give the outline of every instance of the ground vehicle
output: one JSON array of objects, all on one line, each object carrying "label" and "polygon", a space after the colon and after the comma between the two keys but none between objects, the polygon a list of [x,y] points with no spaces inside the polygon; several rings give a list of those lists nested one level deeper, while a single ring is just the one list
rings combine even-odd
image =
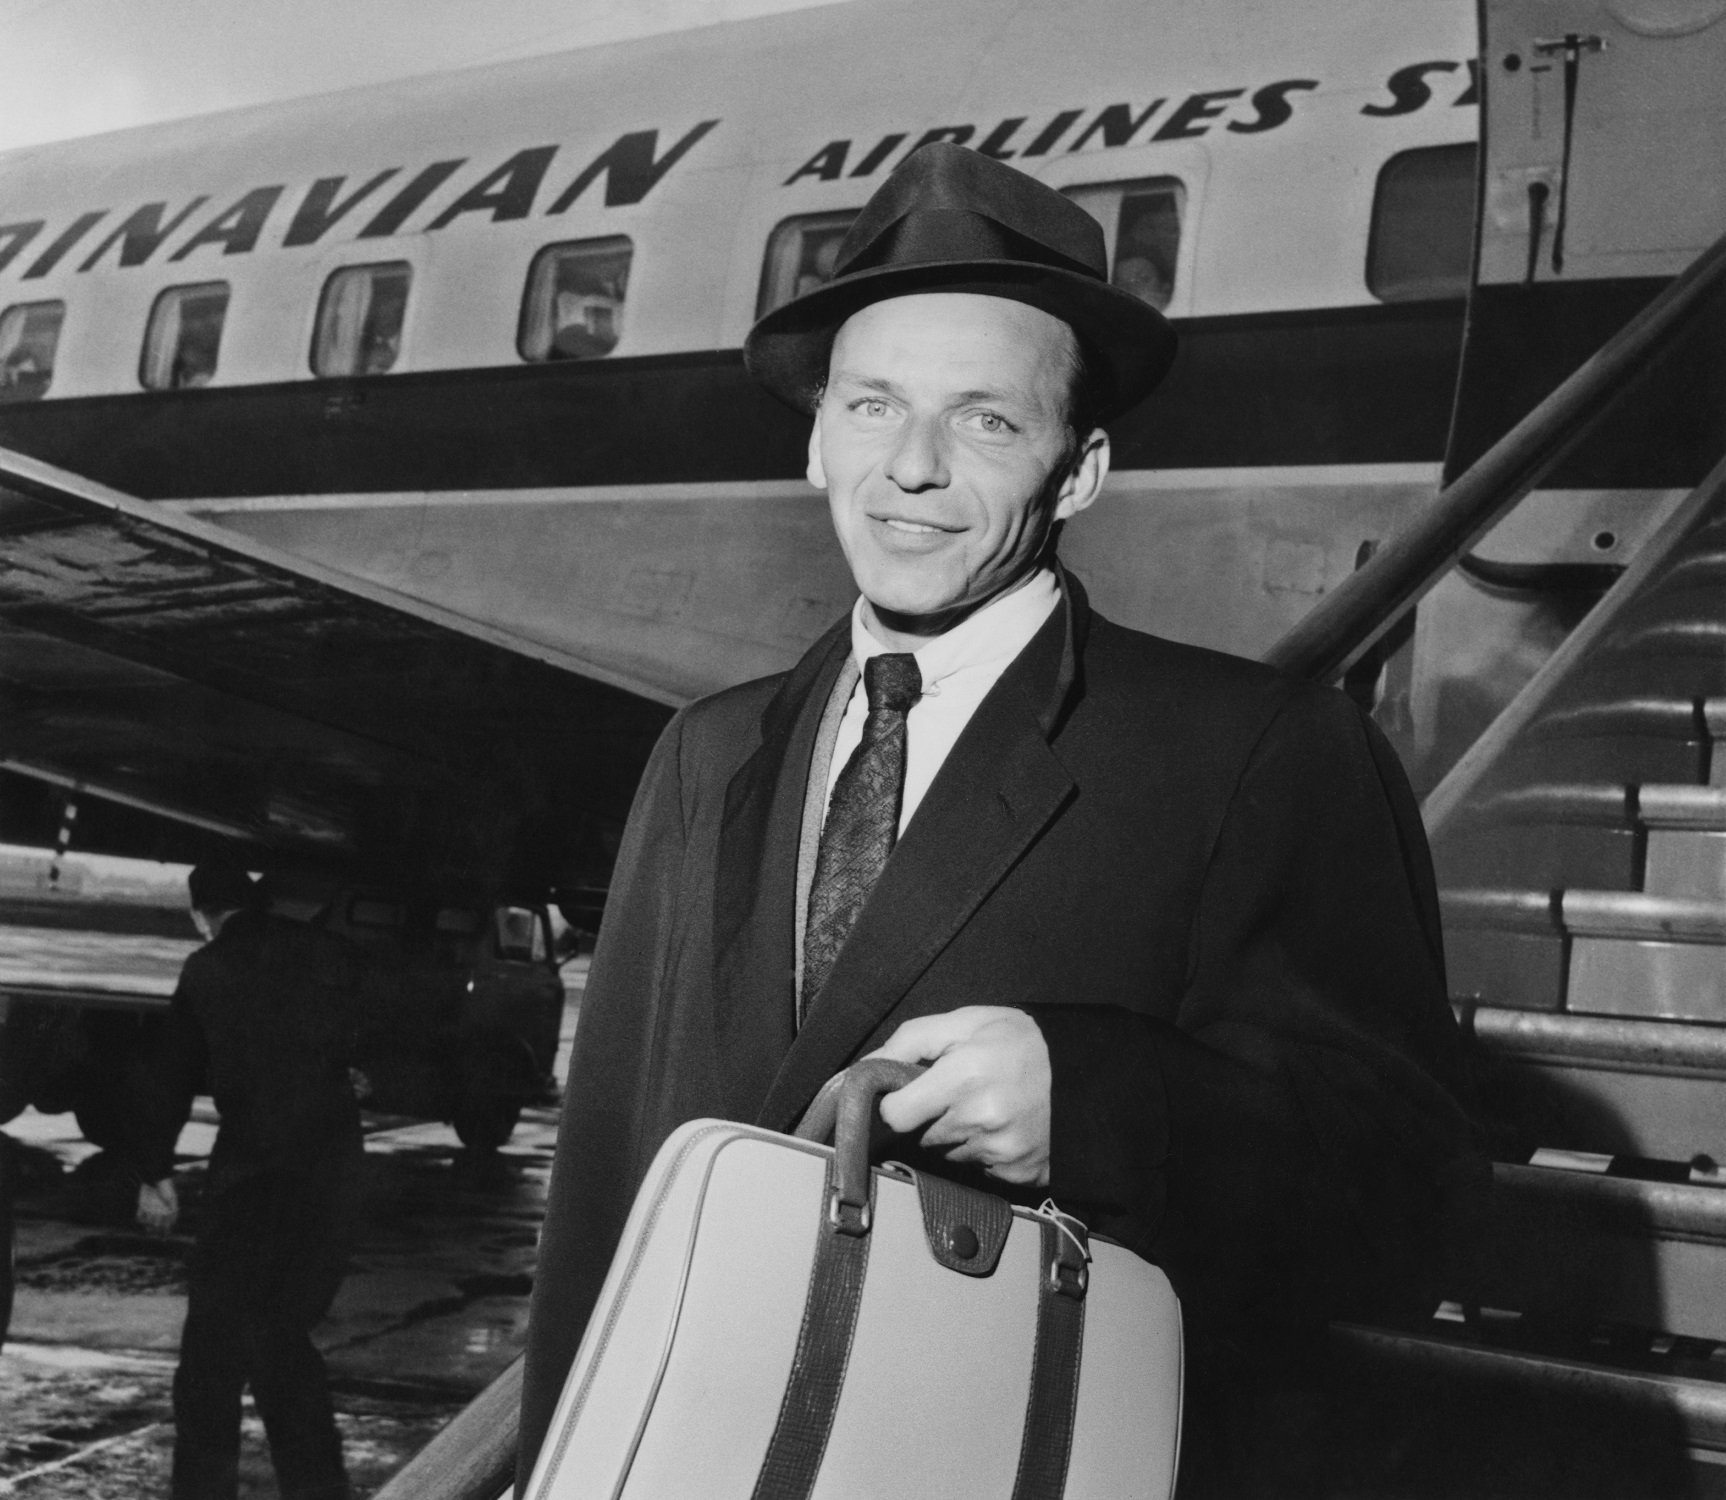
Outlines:
[{"label": "ground vehicle", "polygon": [[[550,917],[543,906],[401,896],[384,890],[343,889],[308,916],[371,954],[364,1000],[371,1041],[361,1053],[368,1109],[450,1119],[463,1143],[476,1150],[493,1149],[507,1140],[525,1103],[556,1095],[552,1071],[564,1008],[564,990],[554,958]],[[282,894],[272,903],[281,914],[296,915],[308,898]]]}]

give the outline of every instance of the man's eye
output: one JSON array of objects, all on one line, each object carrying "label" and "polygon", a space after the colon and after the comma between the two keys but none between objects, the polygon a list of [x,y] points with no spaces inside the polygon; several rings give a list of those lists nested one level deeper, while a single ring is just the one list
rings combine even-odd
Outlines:
[{"label": "man's eye", "polygon": [[887,402],[880,398],[869,397],[860,399],[852,403],[851,410],[856,413],[867,418],[876,419],[886,416],[889,410]]},{"label": "man's eye", "polygon": [[1017,428],[999,413],[988,411],[972,413],[970,420],[973,426],[990,435],[1001,435],[1016,432]]}]

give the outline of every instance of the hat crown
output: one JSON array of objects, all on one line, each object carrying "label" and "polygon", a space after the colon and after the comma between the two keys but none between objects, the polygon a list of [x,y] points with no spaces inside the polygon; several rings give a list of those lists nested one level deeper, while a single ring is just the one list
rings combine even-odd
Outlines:
[{"label": "hat crown", "polygon": [[882,266],[919,265],[995,260],[1046,265],[1107,281],[1106,246],[1102,228],[1084,209],[1056,190],[978,152],[944,141],[921,147],[905,159],[870,198],[842,242],[835,261],[836,277]]},{"label": "hat crown", "polygon": [[745,341],[744,358],[750,373],[773,394],[805,413],[813,412],[825,383],[833,341],[845,320],[876,301],[927,293],[997,297],[1035,307],[1073,328],[1085,360],[1096,420],[1105,421],[1137,402],[1159,382],[1174,357],[1176,335],[1157,308],[1109,280],[1104,230],[1082,207],[1048,185],[981,153],[943,142],[921,147],[905,159],[871,197],[842,241],[831,279],[764,312]]}]

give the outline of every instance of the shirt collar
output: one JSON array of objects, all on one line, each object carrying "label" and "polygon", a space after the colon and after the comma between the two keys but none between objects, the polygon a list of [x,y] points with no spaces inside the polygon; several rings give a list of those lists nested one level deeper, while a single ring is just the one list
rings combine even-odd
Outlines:
[{"label": "shirt collar", "polygon": [[[915,651],[925,693],[938,692],[942,680],[968,668],[1002,665],[1018,656],[1059,603],[1060,589],[1053,570],[1040,566],[1018,587],[1000,595]],[[852,609],[852,655],[860,670],[871,657],[891,650],[872,635],[863,621],[861,596]]]}]

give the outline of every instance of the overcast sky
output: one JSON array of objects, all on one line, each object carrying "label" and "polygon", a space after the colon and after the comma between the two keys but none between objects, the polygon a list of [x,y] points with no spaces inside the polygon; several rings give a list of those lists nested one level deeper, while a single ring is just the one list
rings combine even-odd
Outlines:
[{"label": "overcast sky", "polygon": [[159,120],[749,16],[802,8],[836,0],[0,0],[0,55],[6,66],[0,96],[0,150]]}]

